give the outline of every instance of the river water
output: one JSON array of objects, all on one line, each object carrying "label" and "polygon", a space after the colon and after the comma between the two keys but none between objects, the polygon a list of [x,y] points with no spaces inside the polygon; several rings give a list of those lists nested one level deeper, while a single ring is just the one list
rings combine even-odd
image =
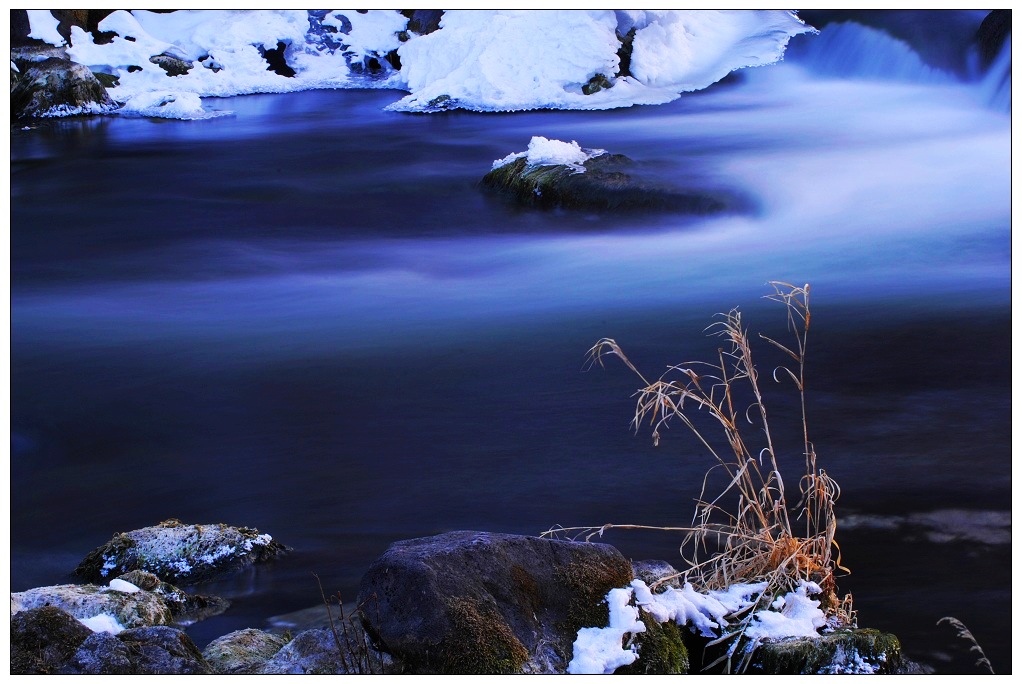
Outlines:
[{"label": "river water", "polygon": [[[942,672],[974,671],[965,645],[938,618],[953,615],[970,627],[999,673],[1011,671],[1010,572],[1010,116],[986,106],[975,86],[814,76],[794,62],[751,72],[665,106],[598,112],[405,115],[382,111],[399,93],[372,90],[322,91],[207,101],[234,115],[194,122],[107,117],[52,122],[11,133],[11,590],[65,581],[81,557],[114,534],[170,519],[254,526],[296,549],[289,557],[210,588],[233,599],[230,612],[189,628],[197,643],[319,602],[316,579],[353,602],[361,572],[393,541],[460,528],[537,534],[555,525],[688,524],[709,458],[678,428],[653,449],[648,433],[628,429],[637,381],[621,364],[583,373],[585,351],[600,337],[614,337],[648,377],[682,361],[712,357],[718,344],[703,333],[715,313],[739,305],[751,330],[784,336],[784,310],[762,299],[769,279],[812,284],[813,324],[808,366],[810,427],[822,465],[841,485],[838,538],[862,625],[896,632],[910,656]],[[711,216],[536,211],[517,208],[477,186],[493,160],[524,149],[535,134],[631,156],[648,177],[735,196],[735,210]],[[771,385],[766,398],[796,478],[801,449],[790,389]],[[615,532],[604,538],[630,557],[677,560],[677,536]]]}]

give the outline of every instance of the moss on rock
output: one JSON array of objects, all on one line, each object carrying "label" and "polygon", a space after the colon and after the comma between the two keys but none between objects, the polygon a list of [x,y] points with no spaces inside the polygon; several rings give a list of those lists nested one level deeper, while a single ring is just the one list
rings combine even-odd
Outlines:
[{"label": "moss on rock", "polygon": [[764,642],[756,649],[748,671],[770,674],[850,674],[863,673],[890,674],[899,672],[903,664],[901,644],[896,636],[873,629],[856,629],[852,630],[841,630],[815,638],[793,638]]},{"label": "moss on rock", "polygon": [[628,586],[632,579],[632,572],[630,563],[595,563],[578,560],[557,569],[555,577],[569,587],[571,598],[565,628],[573,633],[584,627],[605,627],[610,623],[605,599],[611,589]]},{"label": "moss on rock", "polygon": [[638,660],[631,664],[617,669],[614,674],[688,674],[690,665],[688,650],[685,643],[685,633],[687,629],[672,621],[660,623],[648,612],[640,609],[640,619],[646,627],[646,631],[635,636],[638,647]]},{"label": "moss on rock", "polygon": [[454,597],[447,600],[450,613],[455,622],[453,633],[456,638],[457,648],[449,648],[438,655],[440,671],[453,674],[520,674],[529,654],[495,607],[487,603],[466,598]]},{"label": "moss on rock", "polygon": [[256,529],[221,524],[187,525],[172,519],[154,526],[115,535],[110,541],[90,552],[75,570],[75,574],[90,582],[99,582],[133,570],[142,570],[152,573],[164,581],[179,585],[190,584],[212,579],[260,561],[278,557],[289,549]]}]

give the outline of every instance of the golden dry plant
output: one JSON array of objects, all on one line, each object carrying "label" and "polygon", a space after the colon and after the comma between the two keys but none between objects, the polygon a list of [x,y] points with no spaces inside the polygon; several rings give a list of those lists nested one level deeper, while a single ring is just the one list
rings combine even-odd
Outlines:
[{"label": "golden dry plant", "polygon": [[[680,551],[688,566],[679,574],[699,590],[722,590],[736,583],[766,583],[756,607],[766,607],[778,596],[797,588],[801,580],[816,582],[823,591],[821,605],[832,625],[855,625],[850,595],[840,598],[837,593],[835,573],[844,571],[837,542],[834,505],[840,493],[837,483],[820,468],[807,425],[805,371],[810,324],[810,287],[770,281],[773,292],[765,298],[784,304],[793,341],[786,344],[760,334],[758,339],[780,351],[787,360],[769,374],[775,382],[792,381],[800,399],[804,471],[798,483],[799,499],[792,509],[779,464],[779,458],[761,389],[761,376],[753,362],[752,345],[738,309],[731,310],[706,329],[724,340],[715,362],[690,362],[672,366],[655,381],[647,380],[613,339],[603,338],[588,351],[589,366],[602,365],[606,356],[616,356],[641,380],[632,425],[637,431],[648,425],[656,446],[663,430],[676,420],[682,422],[714,459],[704,478],[690,528],[608,524],[600,527],[555,528],[546,534],[563,534],[590,539],[609,529],[654,529],[686,532]],[[708,437],[697,413],[706,415],[723,430],[724,444]],[[719,642],[742,634],[754,611],[750,610]],[[729,660],[739,642],[736,638],[725,657]]]}]

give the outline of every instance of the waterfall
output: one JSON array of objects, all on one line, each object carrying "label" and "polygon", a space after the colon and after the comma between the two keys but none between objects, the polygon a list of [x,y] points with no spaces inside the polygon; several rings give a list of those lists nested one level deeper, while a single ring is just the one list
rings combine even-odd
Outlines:
[{"label": "waterfall", "polygon": [[956,80],[952,75],[927,65],[908,44],[891,36],[883,31],[853,22],[843,22],[826,25],[818,36],[792,42],[785,59],[804,65],[811,71],[820,75],[837,77],[905,81],[920,83],[944,83]]}]

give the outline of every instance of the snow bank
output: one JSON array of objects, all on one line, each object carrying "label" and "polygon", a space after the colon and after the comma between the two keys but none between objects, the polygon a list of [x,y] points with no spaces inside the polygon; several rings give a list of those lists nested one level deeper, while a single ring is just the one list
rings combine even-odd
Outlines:
[{"label": "snow bank", "polygon": [[[610,674],[618,667],[634,662],[638,657],[633,648],[623,650],[622,641],[626,636],[645,632],[645,626],[638,619],[638,609],[648,612],[659,622],[674,621],[698,631],[705,637],[718,637],[729,624],[728,617],[753,606],[766,587],[766,583],[733,585],[726,591],[697,592],[687,583],[680,591],[670,586],[662,593],[654,594],[642,580],[634,579],[629,588],[612,589],[606,598],[610,612],[610,625],[605,628],[585,628],[580,630],[573,647],[574,657],[567,670],[571,674]],[[808,598],[813,594],[818,594],[822,591],[816,583],[802,581],[796,590],[776,599],[769,607],[755,612],[744,635],[751,641],[799,636],[816,636],[827,623],[819,602]],[[636,606],[630,605],[633,598]]]},{"label": "snow bank", "polygon": [[584,150],[574,141],[568,143],[557,140],[550,140],[541,136],[533,136],[525,152],[512,153],[501,159],[494,161],[492,168],[496,169],[511,163],[520,158],[526,158],[528,167],[551,165],[564,165],[572,168],[575,173],[584,173],[585,169],[582,165],[586,160],[605,154],[606,150],[599,149],[589,150]]},{"label": "snow bank", "polygon": [[[543,108],[598,109],[670,102],[684,92],[705,88],[735,69],[777,62],[792,35],[814,31],[790,12],[773,10],[709,11],[516,10],[446,11],[436,32],[421,36],[406,32],[408,20],[397,11],[213,10],[181,10],[170,13],[117,10],[100,22],[99,29],[117,34],[110,43],[97,45],[89,33],[74,27],[68,52],[72,60],[119,77],[119,85],[110,89],[111,97],[123,104],[140,95],[159,92],[190,93],[201,97],[304,90],[309,88],[386,87],[403,89],[412,93],[389,107],[400,112],[460,108],[481,111],[512,111]],[[188,73],[171,76],[149,59],[165,53],[192,65]],[[56,41],[55,20],[47,11],[32,12],[33,32]],[[279,49],[293,77],[268,69],[266,52]],[[630,66],[625,70],[618,55],[631,35]],[[395,51],[401,61],[398,71],[384,57]],[[185,109],[181,116],[194,119],[195,110]],[[160,109],[164,117],[176,110]]]},{"label": "snow bank", "polygon": [[65,45],[66,41],[59,33],[57,29],[59,23],[49,10],[26,10],[29,19],[30,31],[28,35],[29,38],[38,39],[58,47]]},{"label": "snow bank", "polygon": [[[398,111],[429,111],[441,104],[479,111],[510,111],[545,108],[568,109],[603,109],[641,104],[660,104],[676,99],[681,93],[707,87],[735,69],[778,62],[791,36],[814,31],[789,11],[710,11],[706,10],[629,12],[564,10],[550,11],[509,10],[488,12],[448,10],[441,19],[439,31],[408,42],[398,50],[410,95],[389,108]],[[621,37],[635,30],[629,75],[620,73]],[[595,76],[605,77],[613,86],[587,95],[582,88]]]}]

